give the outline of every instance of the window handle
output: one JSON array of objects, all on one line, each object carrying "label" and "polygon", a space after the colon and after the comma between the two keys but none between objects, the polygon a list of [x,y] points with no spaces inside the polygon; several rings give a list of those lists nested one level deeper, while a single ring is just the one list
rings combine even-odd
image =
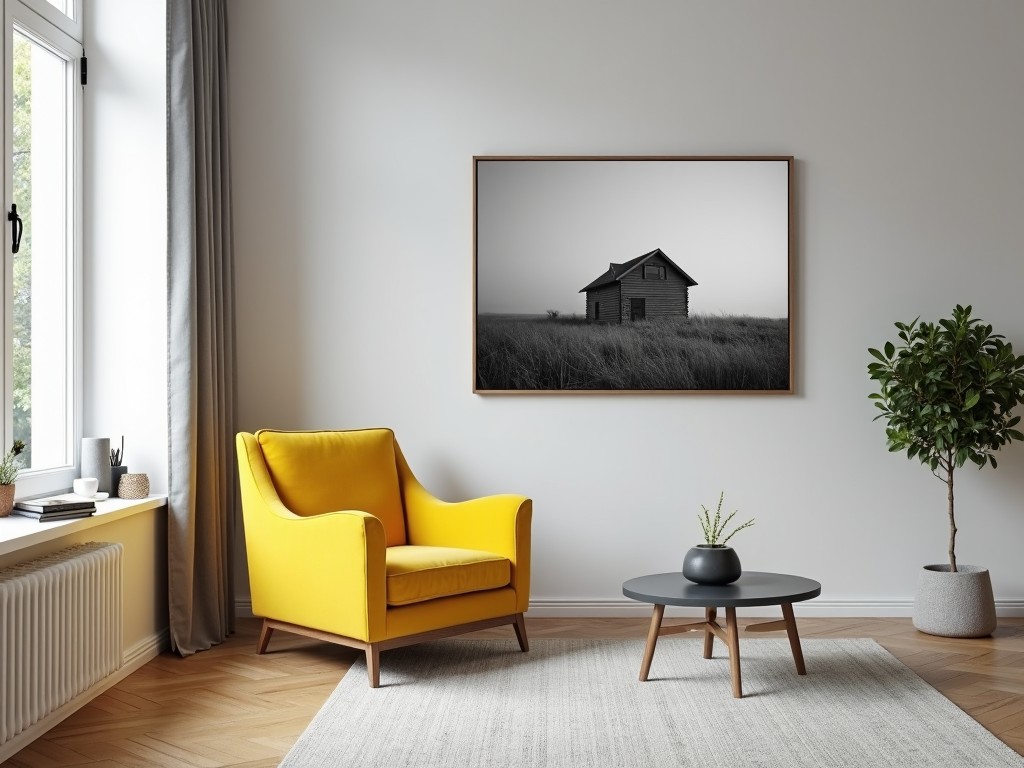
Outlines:
[{"label": "window handle", "polygon": [[8,220],[12,223],[12,253],[18,253],[23,232],[23,223],[22,219],[17,212],[17,205],[12,203],[11,210],[7,216]]}]

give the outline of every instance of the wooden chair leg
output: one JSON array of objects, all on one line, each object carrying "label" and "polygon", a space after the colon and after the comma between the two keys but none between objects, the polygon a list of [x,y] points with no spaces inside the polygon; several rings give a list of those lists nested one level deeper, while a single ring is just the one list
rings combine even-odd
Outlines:
[{"label": "wooden chair leg", "polygon": [[257,645],[257,654],[264,654],[268,646],[273,629],[269,624],[268,620],[264,619]]},{"label": "wooden chair leg", "polygon": [[525,652],[529,651],[529,645],[525,622],[523,614],[519,612],[516,616],[514,626],[515,632],[521,651]]},{"label": "wooden chair leg", "polygon": [[365,652],[370,688],[379,688],[380,665],[379,648],[376,644],[367,644]]},{"label": "wooden chair leg", "polygon": [[[705,629],[703,653],[703,659],[711,659],[713,654],[714,635],[710,628]],[[716,620],[717,616],[717,608],[711,607],[706,608],[706,621],[710,624]]]},{"label": "wooden chair leg", "polygon": [[659,604],[655,604],[649,629],[648,637],[641,668],[639,679],[641,681],[647,681],[660,630],[664,612],[666,606]]},{"label": "wooden chair leg", "polygon": [[726,629],[730,658],[731,679],[733,696],[737,698],[742,698],[740,655],[738,633],[735,608],[726,606]]},{"label": "wooden chair leg", "polygon": [[806,675],[806,670],[803,655],[792,606],[792,604],[783,603],[781,607],[785,622],[792,653],[797,671],[798,675]]}]

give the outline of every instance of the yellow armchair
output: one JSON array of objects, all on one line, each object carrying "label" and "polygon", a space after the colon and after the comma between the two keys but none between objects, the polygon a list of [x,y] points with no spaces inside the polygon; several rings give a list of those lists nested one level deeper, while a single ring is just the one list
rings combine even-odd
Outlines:
[{"label": "yellow armchair", "polygon": [[441,502],[426,491],[412,473],[390,429],[344,431],[287,432],[272,430],[238,434],[236,441],[253,613],[264,619],[257,650],[264,653],[275,628],[365,650],[371,688],[379,685],[379,653],[385,649],[511,623],[523,652],[529,650],[523,615],[528,608],[532,501],[522,496],[498,495],[456,503]]}]

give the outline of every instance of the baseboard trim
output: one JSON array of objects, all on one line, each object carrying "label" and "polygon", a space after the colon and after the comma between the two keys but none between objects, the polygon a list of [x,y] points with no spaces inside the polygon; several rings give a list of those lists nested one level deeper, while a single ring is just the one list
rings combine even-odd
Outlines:
[{"label": "baseboard trim", "polygon": [[143,639],[130,648],[124,652],[123,668],[131,666],[131,671],[134,671],[163,652],[170,649],[169,628],[165,628],[160,632]]},{"label": "baseboard trim", "polygon": [[[647,617],[651,615],[650,605],[624,598],[618,599],[586,599],[538,598],[530,601],[529,616],[535,618]],[[794,605],[794,612],[797,616],[850,618],[865,617],[911,617],[913,612],[913,598],[887,600],[867,599],[812,600]],[[996,599],[996,610],[999,617],[1024,617],[1024,599]],[[236,616],[243,618],[253,618],[251,599],[236,600]],[[670,607],[666,609],[666,616],[703,616],[703,610]],[[740,609],[740,615],[776,615],[778,608],[769,607],[762,609]]]},{"label": "baseboard trim", "polygon": [[124,651],[122,667],[77,696],[0,746],[0,763],[2,763],[32,743],[58,724],[170,647],[169,629],[165,628],[158,633],[144,639]]}]

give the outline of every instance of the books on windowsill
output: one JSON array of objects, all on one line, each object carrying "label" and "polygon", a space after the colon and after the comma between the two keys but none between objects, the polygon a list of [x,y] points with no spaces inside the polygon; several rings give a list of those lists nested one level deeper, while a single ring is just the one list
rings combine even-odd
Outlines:
[{"label": "books on windowsill", "polygon": [[52,522],[83,518],[91,516],[97,511],[94,505],[91,509],[76,510],[64,512],[38,512],[14,508],[13,514],[35,519],[41,522]]},{"label": "books on windowsill", "polygon": [[13,513],[19,515],[36,519],[43,522],[73,519],[90,516],[96,512],[95,501],[78,497],[52,497],[19,501],[14,504]]}]

